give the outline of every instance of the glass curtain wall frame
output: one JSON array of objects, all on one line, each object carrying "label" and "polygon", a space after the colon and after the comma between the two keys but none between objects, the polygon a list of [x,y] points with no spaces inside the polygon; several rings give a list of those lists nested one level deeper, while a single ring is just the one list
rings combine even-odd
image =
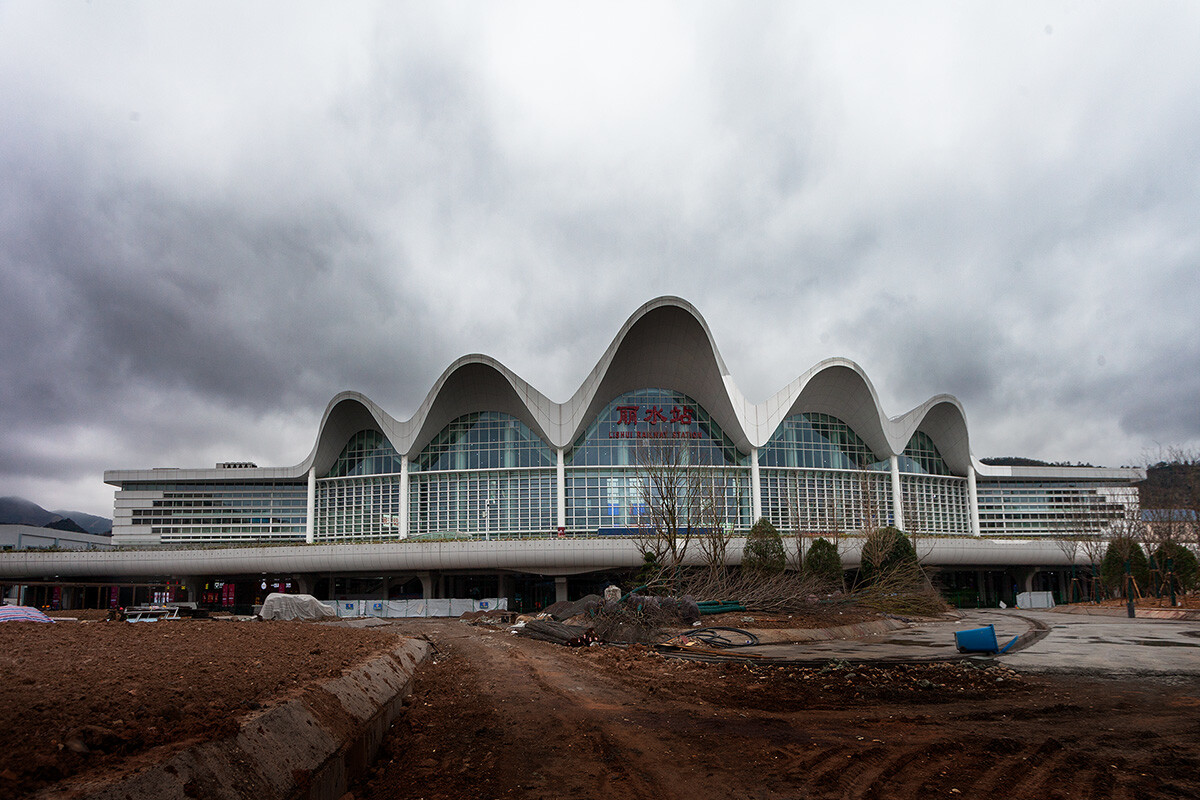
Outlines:
[{"label": "glass curtain wall frame", "polygon": [[1138,506],[1137,487],[1126,485],[1106,485],[1098,483],[1058,481],[980,479],[977,486],[981,536],[1051,537],[1104,535],[1113,524],[1127,518]]},{"label": "glass curtain wall frame", "polygon": [[898,459],[898,468],[901,473],[952,476],[951,472],[931,438],[922,431],[915,431]]},{"label": "glass curtain wall frame", "polygon": [[763,514],[780,532],[799,533],[811,536],[834,536],[858,533],[873,525],[892,525],[892,494],[889,474],[875,469],[845,470],[765,467],[760,469]]},{"label": "glass curtain wall frame", "polygon": [[409,536],[432,536],[482,538],[549,536],[555,533],[557,501],[557,478],[555,469],[519,469],[515,470],[487,470],[414,472],[409,474]]},{"label": "glass curtain wall frame", "polygon": [[902,474],[900,478],[905,532],[914,536],[971,535],[971,526],[969,494],[966,478],[921,474]]},{"label": "glass curtain wall frame", "polygon": [[317,479],[316,484],[314,542],[381,542],[399,540],[401,524],[401,476],[396,474]]},{"label": "glass curtain wall frame", "polygon": [[[566,469],[566,527],[568,531],[585,534],[600,533],[607,535],[636,535],[636,530],[647,523],[647,501],[650,497],[651,478],[642,468],[611,466],[607,467],[575,467]],[[685,491],[681,499],[680,518],[697,520],[697,524],[711,524],[719,517],[728,528],[736,532],[746,532],[751,525],[750,471],[744,467],[715,468],[703,467],[683,467],[689,477],[682,478],[692,488]],[[720,496],[719,512],[702,513],[697,508],[709,493]]]},{"label": "glass curtain wall frame", "polygon": [[610,401],[579,436],[565,454],[566,467],[638,467],[639,455],[653,452],[653,448],[677,444],[683,449],[683,463],[713,467],[745,466],[747,460],[701,405],[683,393],[663,388],[645,388],[624,393]]},{"label": "glass curtain wall frame", "polygon": [[257,482],[215,482],[144,484],[125,484],[115,493],[115,503],[122,505],[130,503],[130,525],[146,529],[162,543],[304,542],[306,529],[306,488],[304,484],[280,481]]},{"label": "glass curtain wall frame", "polygon": [[759,451],[759,463],[761,467],[780,468],[802,468],[818,470],[845,470],[888,469],[888,460],[878,458],[850,426],[836,417],[823,413],[805,412],[788,416],[779,425],[768,442]]}]

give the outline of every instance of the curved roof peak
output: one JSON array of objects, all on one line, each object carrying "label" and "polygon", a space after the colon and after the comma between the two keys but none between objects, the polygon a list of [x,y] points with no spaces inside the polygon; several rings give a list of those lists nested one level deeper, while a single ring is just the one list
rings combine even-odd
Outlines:
[{"label": "curved roof peak", "polygon": [[700,404],[743,453],[765,445],[786,417],[803,412],[827,413],[847,423],[879,457],[901,454],[915,430],[923,430],[933,438],[953,471],[964,475],[971,463],[965,417],[958,399],[942,393],[896,418],[885,415],[875,389],[862,367],[850,359],[835,356],[821,361],[759,404],[750,404],[732,379],[705,319],[688,300],[666,294],[643,303],[627,319],[573,395],[563,404],[552,401],[494,357],[477,352],[460,356],[445,369],[410,419],[398,422],[359,392],[340,392],[327,407],[313,451],[300,467],[320,466],[328,458],[332,440],[356,424],[373,424],[389,437],[397,451],[412,459],[453,418],[476,411],[501,411],[522,420],[552,448],[567,448],[611,400],[631,390],[655,387],[680,391]]}]

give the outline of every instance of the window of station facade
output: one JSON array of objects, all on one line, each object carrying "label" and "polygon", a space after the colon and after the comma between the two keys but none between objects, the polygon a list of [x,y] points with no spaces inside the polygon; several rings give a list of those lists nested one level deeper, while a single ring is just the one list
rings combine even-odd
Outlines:
[{"label": "window of station facade", "polygon": [[304,484],[279,482],[239,483],[177,484],[126,484],[116,496],[121,502],[131,493],[161,493],[159,497],[144,497],[135,501],[139,506],[130,510],[130,525],[147,527],[164,542],[276,540],[304,541],[306,525],[306,488]]},{"label": "window of station facade", "polygon": [[[648,505],[659,501],[654,473],[676,472],[671,480],[679,482],[678,512],[683,519],[692,518],[697,526],[719,519],[730,528],[745,530],[750,526],[750,494],[747,461],[701,405],[681,392],[659,388],[648,388],[627,392],[611,401],[576,441],[566,457],[566,527],[573,531],[623,532],[646,524]],[[701,494],[715,500],[707,522],[700,521]],[[660,473],[659,482],[667,477]]]},{"label": "window of station facade", "polygon": [[949,476],[951,473],[930,437],[922,431],[918,431],[913,434],[898,460],[899,472]]},{"label": "window of station facade", "polygon": [[415,461],[415,469],[422,471],[437,471],[483,469],[504,469],[553,467],[556,461],[550,448],[523,422],[502,412],[476,412],[459,417],[448,424],[422,451]]},{"label": "window of station facade", "polygon": [[332,478],[399,473],[401,469],[401,458],[383,432],[368,429],[360,431],[349,440],[332,468],[326,476]]},{"label": "window of station facade", "polygon": [[658,447],[679,444],[685,463],[698,466],[728,466],[745,465],[746,459],[701,406],[689,397],[679,392],[658,388],[648,388],[628,392],[611,401],[575,442],[565,459],[568,466],[636,466],[642,456]]},{"label": "window of station facade", "polygon": [[819,413],[801,413],[786,418],[759,453],[760,466],[771,467],[821,469],[875,469],[886,468],[886,460],[880,461],[853,430],[844,422],[830,415]]}]

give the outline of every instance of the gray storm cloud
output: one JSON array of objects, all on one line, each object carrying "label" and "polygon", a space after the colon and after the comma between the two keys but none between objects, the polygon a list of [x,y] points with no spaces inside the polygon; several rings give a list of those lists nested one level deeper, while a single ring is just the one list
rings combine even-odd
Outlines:
[{"label": "gray storm cloud", "polygon": [[203,466],[224,458],[291,465],[308,453],[326,401],[340,389],[361,390],[398,418],[411,414],[442,370],[461,353],[492,354],[557,401],[572,393],[629,314],[651,296],[677,293],[699,307],[744,394],[759,401],[822,358],[840,354],[862,363],[892,415],[945,391],[962,398],[977,453],[1130,464],[1158,446],[1200,447],[1200,346],[1195,331],[1200,255],[1200,58],[1193,47],[1200,13],[1181,4],[855,7],[619,5],[587,10],[540,4],[472,7],[134,4],[117,7],[6,3],[0,12],[0,319],[0,477],[4,492],[52,506],[111,513],[104,468]]}]

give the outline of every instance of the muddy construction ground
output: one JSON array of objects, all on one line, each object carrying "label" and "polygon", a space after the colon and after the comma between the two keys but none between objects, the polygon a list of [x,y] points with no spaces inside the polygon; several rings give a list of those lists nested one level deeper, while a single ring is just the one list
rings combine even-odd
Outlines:
[{"label": "muddy construction ground", "polygon": [[568,648],[518,637],[505,630],[450,621],[408,620],[367,630],[298,623],[215,622],[7,624],[0,627],[0,702],[9,735],[0,759],[0,797],[24,797],[58,775],[127,770],[205,738],[227,735],[240,713],[299,693],[393,643],[396,634],[426,637],[435,647],[373,770],[353,787],[353,798],[699,798],[1200,798],[1200,682],[1193,678],[1122,681],[1019,675],[1002,666],[983,668],[954,664],[804,668],[668,660],[641,646]]},{"label": "muddy construction ground", "polygon": [[1200,798],[1200,683],[1119,683],[1060,677],[1021,677],[1004,668],[984,669],[958,665],[806,669],[666,660],[643,648],[567,648],[453,622],[406,622],[399,626],[411,635],[426,634],[438,647],[434,660],[420,673],[408,712],[396,725],[374,776],[356,787],[355,800],[366,798],[681,798],[1039,798]]}]

